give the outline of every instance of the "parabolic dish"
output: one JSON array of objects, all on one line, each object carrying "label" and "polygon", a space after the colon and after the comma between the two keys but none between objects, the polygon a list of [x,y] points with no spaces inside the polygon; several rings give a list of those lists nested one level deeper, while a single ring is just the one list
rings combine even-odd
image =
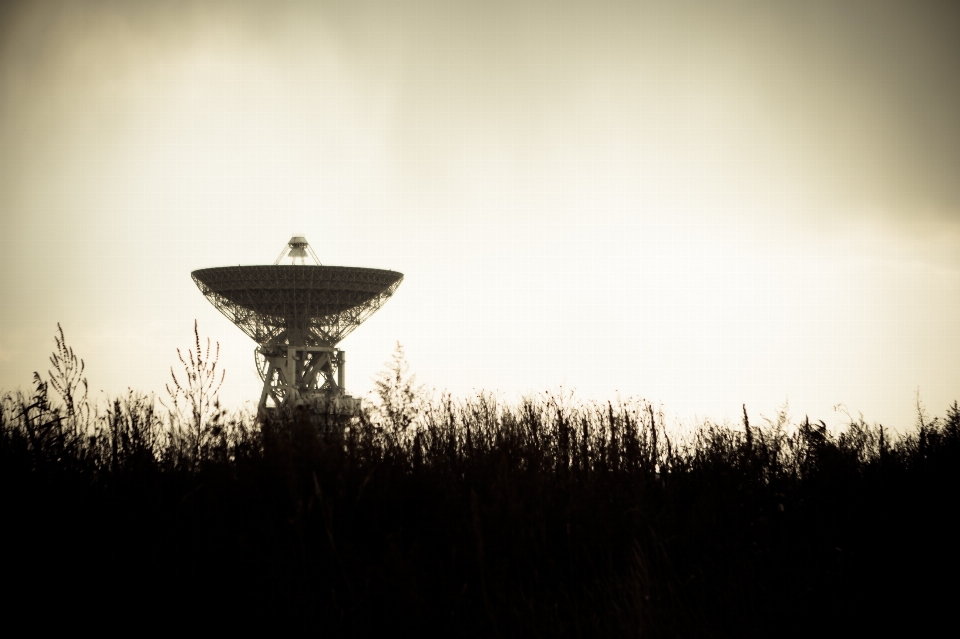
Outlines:
[{"label": "parabolic dish", "polygon": [[259,344],[291,337],[298,332],[297,338],[323,345],[334,345],[382,306],[401,283],[404,275],[394,271],[368,268],[296,264],[290,265],[234,266],[202,269],[192,272],[192,278],[209,301]]}]

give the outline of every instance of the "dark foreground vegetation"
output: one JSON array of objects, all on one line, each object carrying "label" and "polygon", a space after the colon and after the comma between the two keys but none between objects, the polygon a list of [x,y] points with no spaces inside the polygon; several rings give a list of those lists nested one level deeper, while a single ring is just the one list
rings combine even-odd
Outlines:
[{"label": "dark foreground vegetation", "polygon": [[0,412],[0,484],[7,615],[29,615],[35,629],[51,625],[133,628],[121,619],[185,630],[247,629],[264,624],[282,631],[337,636],[368,636],[379,633],[460,636],[804,636],[952,626],[958,558],[957,502],[960,454],[960,410],[955,402],[942,419],[919,418],[913,433],[897,437],[859,419],[837,433],[807,419],[792,424],[785,415],[759,424],[701,424],[684,435],[667,433],[661,416],[645,401],[576,406],[570,398],[545,395],[505,407],[489,394],[465,401],[428,397],[409,382],[398,359],[380,380],[378,406],[345,429],[321,432],[301,414],[259,425],[247,415],[227,415],[217,406],[215,357],[197,341],[163,405],[135,392],[99,407],[86,398],[82,365],[59,336],[49,376],[36,376],[32,393],[5,395]]}]

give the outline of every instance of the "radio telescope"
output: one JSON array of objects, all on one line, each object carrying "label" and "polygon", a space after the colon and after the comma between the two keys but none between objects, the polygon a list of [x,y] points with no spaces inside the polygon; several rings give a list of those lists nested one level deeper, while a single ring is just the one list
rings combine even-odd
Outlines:
[{"label": "radio telescope", "polygon": [[264,383],[257,414],[262,418],[277,408],[307,408],[316,415],[353,416],[360,412],[360,400],[347,395],[345,389],[345,352],[337,347],[338,343],[380,308],[393,294],[403,280],[403,274],[390,270],[322,265],[304,237],[296,236],[291,238],[273,265],[219,267],[196,270],[191,275],[201,292],[221,312],[256,342],[255,357],[258,371]]}]

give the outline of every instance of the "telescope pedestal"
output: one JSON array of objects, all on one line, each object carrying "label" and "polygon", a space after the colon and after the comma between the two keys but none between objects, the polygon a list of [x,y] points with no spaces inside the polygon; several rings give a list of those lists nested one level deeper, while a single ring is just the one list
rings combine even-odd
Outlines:
[{"label": "telescope pedestal", "polygon": [[345,352],[335,347],[284,344],[259,346],[255,352],[259,372],[264,383],[258,408],[258,415],[264,415],[272,409],[283,408],[291,409],[305,408],[317,416],[350,417],[360,414],[361,401],[346,394],[345,389]]}]

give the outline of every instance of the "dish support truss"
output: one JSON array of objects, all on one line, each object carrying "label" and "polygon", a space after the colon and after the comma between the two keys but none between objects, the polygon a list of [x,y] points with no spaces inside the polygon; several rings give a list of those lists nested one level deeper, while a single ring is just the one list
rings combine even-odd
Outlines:
[{"label": "dish support truss", "polygon": [[[363,303],[351,305],[338,311],[319,316],[311,315],[310,300],[312,291],[307,290],[292,292],[300,298],[299,312],[275,314],[252,309],[249,305],[232,300],[218,292],[194,274],[192,279],[210,303],[258,344],[297,343],[320,346],[333,346],[341,341],[387,302],[402,282],[401,277],[378,293],[370,295]],[[360,284],[375,277],[356,268],[359,273],[351,273],[343,280],[354,280]],[[269,291],[257,290],[257,298],[271,295]],[[329,292],[326,296],[335,296],[337,292]],[[261,301],[251,296],[253,302]]]},{"label": "dish support truss", "polygon": [[348,396],[345,391],[345,379],[346,359],[344,351],[332,346],[320,346],[277,344],[258,347],[254,352],[259,374],[264,383],[257,414],[264,416],[272,409],[284,407],[289,408],[306,408],[315,415],[336,418],[358,416],[362,407],[361,400]]}]

